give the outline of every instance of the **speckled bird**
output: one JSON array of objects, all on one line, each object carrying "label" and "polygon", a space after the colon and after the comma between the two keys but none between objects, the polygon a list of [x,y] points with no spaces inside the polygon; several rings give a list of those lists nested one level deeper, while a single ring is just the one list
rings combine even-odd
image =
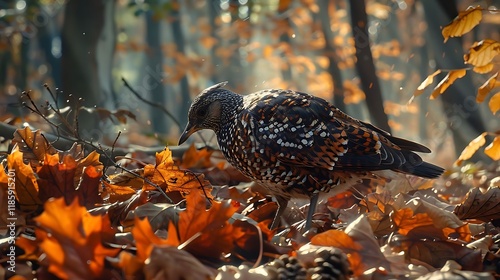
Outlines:
[{"label": "speckled bird", "polygon": [[320,192],[338,193],[345,190],[361,178],[379,177],[380,171],[389,170],[396,172],[410,174],[426,178],[436,178],[444,172],[442,168],[423,161],[415,152],[430,153],[429,149],[422,145],[396,137],[368,123],[352,118],[323,99],[304,93],[291,90],[275,89],[268,89],[243,96],[223,88],[228,82],[224,82],[205,89],[195,98],[188,112],[188,123],[179,140],[179,145],[186,141],[191,134],[202,129],[212,129],[216,134],[219,146],[227,161],[247,176],[264,186],[274,195],[278,204],[278,210],[271,227],[276,226],[291,197],[306,196],[312,198],[305,228],[310,227],[315,205]]}]

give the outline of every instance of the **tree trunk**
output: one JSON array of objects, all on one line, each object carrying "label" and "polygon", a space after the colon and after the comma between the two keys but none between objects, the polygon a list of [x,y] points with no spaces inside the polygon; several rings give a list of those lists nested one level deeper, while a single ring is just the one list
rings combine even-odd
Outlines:
[{"label": "tree trunk", "polygon": [[350,13],[354,39],[356,50],[356,69],[361,80],[362,88],[366,95],[366,102],[368,110],[372,119],[373,124],[386,131],[391,132],[388,122],[388,118],[384,111],[383,103],[383,99],[378,79],[376,75],[376,71],[372,56],[367,28],[368,23],[364,0],[349,0],[350,6]]},{"label": "tree trunk", "polygon": [[[97,51],[97,44],[104,24],[105,6],[101,0],[70,0],[66,3],[64,22],[62,33],[62,87],[65,94],[62,98],[65,103],[71,93],[75,97],[69,100],[77,102],[79,97],[83,99],[82,105],[89,106],[94,106],[102,103],[104,98],[101,92],[99,85],[98,68],[96,55]],[[97,116],[93,115],[90,117],[79,117],[79,129],[83,137],[97,139],[103,136],[96,131],[97,121]],[[75,104],[72,104],[73,109]]]},{"label": "tree trunk", "polygon": [[329,13],[328,15],[330,0],[320,0],[319,3],[320,8],[319,13],[319,19],[321,24],[321,28],[325,38],[325,45],[324,54],[329,58],[329,64],[328,71],[332,79],[334,85],[332,98],[334,105],[342,111],[346,112],[346,107],[343,100],[344,93],[343,86],[343,80],[341,71],[338,66],[338,58],[335,52],[333,45],[333,34],[331,30]]}]

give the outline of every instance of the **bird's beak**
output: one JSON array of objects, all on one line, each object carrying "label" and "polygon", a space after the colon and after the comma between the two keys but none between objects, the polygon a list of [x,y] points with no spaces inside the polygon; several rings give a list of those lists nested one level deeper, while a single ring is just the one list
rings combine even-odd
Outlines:
[{"label": "bird's beak", "polygon": [[192,134],[199,130],[199,129],[189,123],[186,126],[186,127],[180,137],[178,145],[180,145],[186,141]]}]

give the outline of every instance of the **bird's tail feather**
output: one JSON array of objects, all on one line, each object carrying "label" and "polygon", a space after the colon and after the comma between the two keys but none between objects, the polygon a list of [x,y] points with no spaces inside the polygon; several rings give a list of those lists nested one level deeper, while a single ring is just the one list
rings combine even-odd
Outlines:
[{"label": "bird's tail feather", "polygon": [[399,169],[404,172],[414,175],[426,178],[430,178],[430,179],[439,177],[444,171],[444,169],[440,167],[430,163],[426,162],[422,162],[421,164],[415,166],[415,165],[406,164],[402,165]]}]

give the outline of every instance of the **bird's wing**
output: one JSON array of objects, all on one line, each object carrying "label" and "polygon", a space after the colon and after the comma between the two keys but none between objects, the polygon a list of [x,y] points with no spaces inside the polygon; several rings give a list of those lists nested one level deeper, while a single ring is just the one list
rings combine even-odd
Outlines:
[{"label": "bird's wing", "polygon": [[286,164],[298,166],[324,168],[332,170],[337,168],[357,170],[355,169],[376,170],[397,168],[405,163],[410,155],[414,158],[414,165],[423,162],[419,156],[411,152],[411,150],[419,150],[421,145],[401,139],[401,143],[409,147],[407,151],[389,140],[390,134],[375,127],[352,118],[348,116],[322,99],[307,94],[291,91],[281,91],[276,93],[264,92],[249,98],[250,102],[246,111],[242,112],[252,119],[252,128],[255,144],[265,156],[273,157]]}]

